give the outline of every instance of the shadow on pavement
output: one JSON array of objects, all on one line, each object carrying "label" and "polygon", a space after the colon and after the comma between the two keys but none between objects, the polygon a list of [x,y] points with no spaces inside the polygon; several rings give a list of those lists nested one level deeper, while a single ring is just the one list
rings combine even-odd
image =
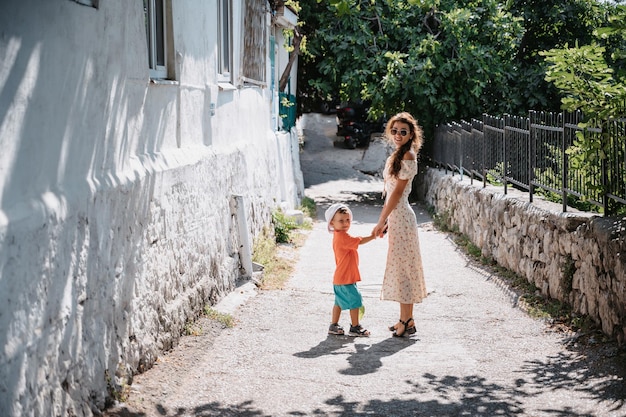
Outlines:
[{"label": "shadow on pavement", "polygon": [[[607,398],[601,395],[605,388],[600,386],[586,387],[584,383],[584,374],[573,380],[565,376],[577,370],[575,364],[563,368],[559,358],[555,358],[555,363],[529,363],[529,369],[524,369],[522,373],[534,372],[535,378],[531,381],[517,380],[515,387],[490,382],[480,375],[464,375],[466,376],[424,374],[406,382],[407,386],[406,390],[398,393],[397,398],[389,400],[381,400],[374,398],[362,402],[348,401],[341,395],[319,399],[320,406],[313,415],[326,417],[335,416],[347,417],[352,416],[383,416],[387,417],[422,416],[495,416],[536,415],[536,411],[524,410],[517,399],[537,395],[535,394],[556,389],[564,384],[576,386],[581,395],[594,395],[600,398]],[[108,416],[115,417],[147,417],[158,416],[167,417],[190,416],[202,417],[217,416],[271,416],[254,406],[254,401],[248,400],[237,404],[229,405],[213,402],[187,409],[183,407],[169,410],[159,404],[152,413],[133,412],[123,409]],[[358,358],[359,364],[389,355],[416,341],[405,339],[401,345],[395,341],[386,340],[365,350],[354,353],[351,357]],[[329,337],[311,350],[294,354],[300,357],[316,357],[329,354],[352,342],[345,338]],[[547,403],[540,415],[559,417],[593,417],[594,414],[578,411],[566,406],[560,409],[553,409]],[[439,398],[420,401],[413,399],[402,399],[402,396],[428,395],[433,393]],[[284,415],[301,416],[310,415],[294,406],[292,410]],[[375,370],[376,366],[369,364],[364,369]],[[564,358],[563,363],[570,363],[569,358]],[[616,411],[621,405],[621,401],[615,407]],[[358,362],[353,362],[353,369]]]},{"label": "shadow on pavement", "polygon": [[419,339],[409,338],[387,338],[380,342],[371,346],[356,344],[356,352],[352,353],[348,358],[349,368],[338,371],[342,374],[347,375],[359,376],[375,372],[383,366],[382,358],[392,355],[416,343]]},{"label": "shadow on pavement", "polygon": [[533,377],[528,383],[537,389],[567,390],[595,400],[614,404],[614,409],[619,410],[626,402],[626,376],[625,369],[626,353],[617,351],[612,352],[605,352],[606,348],[613,351],[614,347],[601,345],[590,347],[580,345],[569,347],[570,351],[549,357],[544,361],[531,361],[519,372]]},{"label": "shadow on pavement", "polygon": [[[341,374],[358,376],[372,373],[382,366],[382,358],[393,355],[401,350],[409,347],[419,339],[407,338],[389,338],[372,345],[358,344],[359,338],[348,336],[339,336],[329,335],[326,339],[321,342],[307,351],[298,352],[293,355],[302,358],[317,358],[327,355],[335,355],[339,354],[348,356],[347,360],[351,367],[339,371]],[[344,347],[354,343],[356,351],[351,352],[341,351]]]},{"label": "shadow on pavement", "polygon": [[319,197],[315,199],[315,203],[321,208],[325,208],[334,203],[340,201],[348,204],[352,207],[365,205],[378,207],[382,208],[384,201],[382,198],[382,192],[369,192],[347,191],[341,191],[336,198],[323,198]]},{"label": "shadow on pavement", "polygon": [[340,354],[345,354],[345,352],[336,352],[353,343],[356,338],[348,336],[341,336],[329,335],[326,339],[322,340],[319,344],[306,351],[294,353],[294,356],[302,358],[316,358],[327,355]]}]

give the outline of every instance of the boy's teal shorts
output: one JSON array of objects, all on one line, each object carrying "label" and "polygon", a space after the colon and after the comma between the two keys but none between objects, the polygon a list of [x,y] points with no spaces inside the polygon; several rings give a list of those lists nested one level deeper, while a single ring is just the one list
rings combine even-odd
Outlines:
[{"label": "boy's teal shorts", "polygon": [[337,305],[343,310],[348,310],[352,309],[359,308],[363,305],[362,297],[357,287],[355,282],[355,284],[339,285],[334,285],[335,301],[335,305]]}]

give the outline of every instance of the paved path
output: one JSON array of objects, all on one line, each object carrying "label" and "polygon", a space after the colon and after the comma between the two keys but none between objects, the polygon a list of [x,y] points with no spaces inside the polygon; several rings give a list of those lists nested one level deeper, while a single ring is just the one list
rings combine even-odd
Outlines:
[{"label": "paved path", "polygon": [[[540,321],[531,319],[517,307],[514,295],[501,285],[498,278],[473,265],[455,246],[448,236],[433,229],[430,217],[422,207],[415,206],[429,297],[415,307],[417,333],[410,338],[392,338],[387,328],[398,319],[398,305],[378,299],[388,242],[381,238],[360,247],[361,287],[367,310],[362,322],[373,334],[368,339],[326,335],[333,301],[331,279],[334,268],[331,239],[323,219],[323,211],[329,203],[343,198],[352,206],[355,220],[350,233],[368,235],[379,215],[381,180],[355,171],[353,167],[363,163],[364,150],[348,150],[333,146],[334,119],[315,116],[304,126],[307,142],[301,159],[308,196],[319,202],[318,218],[299,254],[294,273],[285,290],[260,292],[232,310],[239,324],[222,332],[185,378],[170,389],[185,393],[185,399],[161,403],[153,415],[172,416],[568,416],[626,416],[624,379],[615,372],[597,369],[561,334],[551,331]],[[348,326],[348,315],[344,312],[340,323]],[[385,150],[374,143],[370,152]]]}]

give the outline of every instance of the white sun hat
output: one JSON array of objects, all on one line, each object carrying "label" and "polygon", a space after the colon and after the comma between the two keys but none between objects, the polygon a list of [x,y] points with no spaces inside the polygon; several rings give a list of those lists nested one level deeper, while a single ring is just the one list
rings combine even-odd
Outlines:
[{"label": "white sun hat", "polygon": [[327,228],[329,232],[333,232],[334,230],[330,224],[331,221],[338,210],[343,208],[347,210],[349,217],[350,221],[352,221],[352,213],[349,207],[346,205],[342,203],[334,203],[327,209],[325,213],[325,217],[327,224]]}]

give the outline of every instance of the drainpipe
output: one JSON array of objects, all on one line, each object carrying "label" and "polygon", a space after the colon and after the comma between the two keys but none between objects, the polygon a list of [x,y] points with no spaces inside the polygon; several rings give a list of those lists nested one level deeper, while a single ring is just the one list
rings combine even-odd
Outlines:
[{"label": "drainpipe", "polygon": [[253,275],[252,254],[248,230],[247,219],[245,211],[245,206],[243,196],[239,195],[233,195],[231,198],[231,214],[236,217],[239,239],[240,244],[239,251],[240,263],[244,273],[244,278],[251,279]]}]

